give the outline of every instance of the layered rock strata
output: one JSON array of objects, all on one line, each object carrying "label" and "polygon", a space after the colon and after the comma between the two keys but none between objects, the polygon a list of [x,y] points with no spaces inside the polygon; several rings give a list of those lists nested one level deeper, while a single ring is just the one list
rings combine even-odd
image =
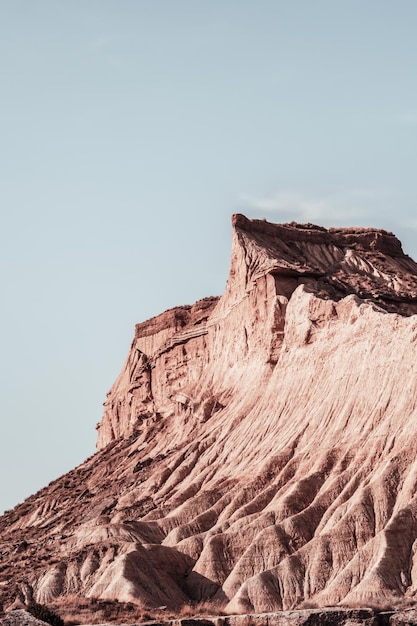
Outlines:
[{"label": "layered rock strata", "polygon": [[402,252],[400,242],[389,232],[372,229],[325,229],[314,225],[276,224],[233,216],[232,261],[224,296],[205,299],[190,307],[178,307],[137,326],[128,358],[105,403],[104,417],[98,428],[98,452],[79,467],[35,495],[0,520],[1,581],[4,603],[10,601],[23,578],[38,602],[48,603],[68,594],[136,602],[150,608],[210,600],[222,604],[230,612],[266,612],[299,607],[311,602],[318,606],[367,604],[405,599],[412,602],[417,591],[417,359],[417,265]]}]

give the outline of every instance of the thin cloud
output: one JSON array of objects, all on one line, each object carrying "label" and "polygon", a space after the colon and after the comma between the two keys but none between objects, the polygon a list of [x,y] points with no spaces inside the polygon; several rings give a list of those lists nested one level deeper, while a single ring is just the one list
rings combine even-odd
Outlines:
[{"label": "thin cloud", "polygon": [[406,219],[403,225],[403,227],[410,229],[417,230],[417,218],[409,218],[407,219]]},{"label": "thin cloud", "polygon": [[117,35],[110,35],[108,36],[97,37],[88,43],[88,48],[91,54],[101,58],[104,63],[113,68],[120,70],[123,66],[117,56],[117,45],[120,41],[120,37]]},{"label": "thin cloud", "polygon": [[348,194],[346,194],[349,198],[370,199],[379,199],[386,196],[390,195],[389,191],[385,190],[378,189],[360,188],[355,188],[350,190]]},{"label": "thin cloud", "polygon": [[395,123],[401,125],[408,126],[417,127],[417,110],[409,110],[396,115],[394,118]]},{"label": "thin cloud", "polygon": [[[240,210],[254,216],[264,217],[276,222],[286,222],[313,223],[327,227],[336,226],[357,226],[381,228],[393,232],[401,239],[408,241],[414,236],[417,229],[417,220],[414,216],[415,212],[411,206],[406,210],[399,213],[396,207],[400,204],[404,205],[404,201],[398,193],[389,189],[370,189],[353,188],[353,189],[327,195],[317,196],[295,191],[280,192],[268,197],[258,197],[243,193],[240,198]],[[410,249],[414,248],[410,243]]]},{"label": "thin cloud", "polygon": [[109,35],[111,36],[106,36],[98,37],[89,42],[88,46],[90,49],[99,51],[105,49],[109,48],[118,38],[114,35]]},{"label": "thin cloud", "polygon": [[274,213],[278,215],[281,220],[287,221],[314,222],[322,224],[336,224],[357,219],[364,217],[363,209],[359,208],[350,198],[343,198],[334,195],[321,197],[308,196],[298,192],[281,192],[269,197],[256,197],[244,194],[240,197],[244,208],[263,213]]}]

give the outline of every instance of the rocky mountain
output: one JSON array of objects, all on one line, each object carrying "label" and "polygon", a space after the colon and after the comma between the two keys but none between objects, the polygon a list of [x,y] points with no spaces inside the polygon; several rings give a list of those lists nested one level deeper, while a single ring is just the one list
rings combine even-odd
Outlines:
[{"label": "rocky mountain", "polygon": [[123,370],[107,395],[98,432],[98,452],[76,468],[0,518],[0,593],[4,607],[16,600],[55,603],[116,600],[135,603],[151,611],[162,605],[173,609],[193,602],[210,601],[230,612],[266,612],[312,605],[367,605],[405,600],[413,603],[417,589],[417,264],[404,254],[396,236],[383,230],[351,228],[326,229],[310,224],[274,224],[234,215],[231,267],[224,295],[170,310],[138,326]]}]

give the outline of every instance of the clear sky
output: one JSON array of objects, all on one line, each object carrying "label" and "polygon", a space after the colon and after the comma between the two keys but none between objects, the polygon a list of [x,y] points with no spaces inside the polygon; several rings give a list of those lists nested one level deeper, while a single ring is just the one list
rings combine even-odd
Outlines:
[{"label": "clear sky", "polygon": [[104,396],[121,368],[133,336],[134,324],[173,306],[222,293],[227,275],[230,250],[230,215],[234,212],[278,222],[296,220],[328,225],[370,225],[394,230],[411,256],[417,257],[417,36],[417,4],[416,0],[48,0],[0,0],[0,129],[1,283],[0,512],[14,505],[94,453],[96,421],[100,421]]}]

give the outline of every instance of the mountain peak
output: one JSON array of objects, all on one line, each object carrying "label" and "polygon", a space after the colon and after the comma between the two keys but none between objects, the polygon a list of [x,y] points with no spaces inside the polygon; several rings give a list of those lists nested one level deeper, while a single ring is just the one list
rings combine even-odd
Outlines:
[{"label": "mountain peak", "polygon": [[417,419],[416,354],[417,264],[403,253],[400,242],[388,231],[358,228],[325,228],[309,224],[274,224],[234,214],[230,271],[224,295],[175,308],[137,325],[127,360],[106,398],[103,418],[98,427],[98,452],[81,466],[56,481],[0,519],[0,547],[3,557],[0,585],[5,605],[21,594],[22,578],[36,601],[65,605],[66,598],[130,601],[150,609],[207,600],[223,604],[231,612],[286,610],[312,601],[318,606],[386,602],[387,598],[413,599],[417,586],[417,465]]},{"label": "mountain peak", "polygon": [[246,252],[237,262],[248,264],[248,272],[256,278],[262,274],[269,273],[293,278],[294,288],[302,282],[316,292],[336,300],[353,294],[363,299],[373,300],[387,310],[407,315],[417,313],[417,264],[403,253],[400,241],[391,233],[382,229],[362,228],[334,228],[328,229],[312,224],[273,224],[263,220],[250,220],[238,213],[232,216],[235,240]]}]

